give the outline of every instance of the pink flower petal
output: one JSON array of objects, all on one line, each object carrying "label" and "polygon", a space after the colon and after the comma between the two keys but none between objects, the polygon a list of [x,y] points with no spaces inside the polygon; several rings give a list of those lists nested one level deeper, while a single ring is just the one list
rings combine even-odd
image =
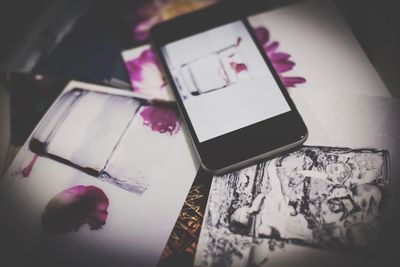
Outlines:
[{"label": "pink flower petal", "polygon": [[152,106],[151,106],[147,106],[140,114],[144,121],[144,125],[148,126],[154,131],[161,133],[168,133],[172,135],[177,132],[180,128],[180,119],[176,112],[172,109]]},{"label": "pink flower petal", "polygon": [[271,53],[268,55],[271,61],[284,61],[290,58],[291,56],[289,54],[280,52],[275,52],[277,53]]},{"label": "pink flower petal", "polygon": [[93,229],[98,229],[105,224],[108,214],[107,209],[109,205],[109,200],[102,190],[94,186],[87,186],[79,185],[66,189],[55,196],[48,202],[42,215],[42,225],[47,232],[54,233],[66,233],[72,231],[76,231],[85,224],[87,224]]},{"label": "pink flower petal", "polygon": [[151,93],[151,94],[162,97],[164,92],[163,91],[165,88],[165,80],[159,68],[159,64],[153,51],[151,48],[145,50],[141,53],[139,57],[132,60],[126,62],[127,69],[131,79],[131,83],[134,91]]},{"label": "pink flower petal", "polygon": [[291,61],[272,61],[272,63],[277,72],[280,73],[286,72],[294,68],[295,63]]},{"label": "pink flower petal", "polygon": [[254,29],[255,33],[256,36],[258,40],[262,45],[266,44],[269,40],[269,32],[266,28],[262,27],[258,27]]},{"label": "pink flower petal", "polygon": [[230,64],[233,69],[234,69],[236,73],[239,73],[243,71],[247,71],[248,70],[247,66],[243,63],[239,63],[231,62],[231,64]]},{"label": "pink flower petal", "polygon": [[273,41],[275,42],[273,42],[270,44],[265,44],[264,47],[265,52],[268,54],[275,51],[279,46],[279,42]]},{"label": "pink flower petal", "polygon": [[125,62],[126,65],[131,79],[131,83],[133,81],[142,80],[141,71],[142,66],[138,64],[136,60],[133,60]]},{"label": "pink flower petal", "polygon": [[302,77],[284,77],[280,76],[281,80],[285,86],[286,87],[296,87],[297,84],[301,84],[306,82],[306,79]]}]

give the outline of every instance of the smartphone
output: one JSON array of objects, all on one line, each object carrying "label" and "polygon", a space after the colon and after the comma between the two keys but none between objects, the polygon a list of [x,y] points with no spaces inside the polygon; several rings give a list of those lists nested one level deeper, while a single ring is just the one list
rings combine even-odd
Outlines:
[{"label": "smartphone", "polygon": [[203,168],[216,174],[221,174],[232,169],[241,167],[292,148],[304,142],[308,133],[305,124],[268,58],[257,41],[254,33],[246,18],[242,18],[239,13],[216,7],[212,7],[171,20],[153,27],[150,34],[153,46],[156,52],[165,75],[176,99],[179,110],[187,127]]}]

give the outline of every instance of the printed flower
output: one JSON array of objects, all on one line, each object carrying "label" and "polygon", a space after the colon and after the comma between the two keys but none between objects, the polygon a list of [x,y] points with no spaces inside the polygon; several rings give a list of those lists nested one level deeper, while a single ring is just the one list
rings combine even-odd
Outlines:
[{"label": "printed flower", "polygon": [[303,77],[299,77],[283,76],[282,74],[288,71],[292,70],[296,63],[290,60],[291,55],[282,52],[278,52],[279,43],[275,41],[270,41],[270,36],[269,32],[266,28],[262,27],[258,27],[254,29],[258,40],[261,43],[266,54],[271,61],[275,69],[278,73],[283,83],[286,87],[294,87],[298,84],[304,83],[306,81]]},{"label": "printed flower", "polygon": [[134,91],[142,93],[146,93],[156,97],[162,98],[166,98],[166,83],[164,78],[160,70],[158,62],[154,53],[150,47],[141,53],[140,56],[129,61],[125,62],[131,80],[131,84]]},{"label": "printed flower", "polygon": [[180,128],[180,121],[179,117],[175,111],[169,108],[165,108],[152,106],[148,106],[140,114],[144,121],[144,125],[148,126],[154,131],[161,133],[168,133],[172,135],[177,132]]},{"label": "printed flower", "polygon": [[154,25],[158,23],[175,17],[181,15],[203,8],[214,3],[219,0],[154,0],[147,4],[146,4],[139,8],[137,15],[143,20],[138,23],[134,29],[133,35],[135,40],[139,41],[143,41],[147,40],[150,28]]},{"label": "printed flower", "polygon": [[94,186],[88,186],[78,185],[65,190],[56,195],[48,202],[42,215],[42,224],[45,230],[51,233],[66,233],[72,231],[76,231],[85,224],[88,224],[92,230],[101,228],[101,226],[105,224],[108,214],[107,209],[109,205],[109,200],[102,190]]}]

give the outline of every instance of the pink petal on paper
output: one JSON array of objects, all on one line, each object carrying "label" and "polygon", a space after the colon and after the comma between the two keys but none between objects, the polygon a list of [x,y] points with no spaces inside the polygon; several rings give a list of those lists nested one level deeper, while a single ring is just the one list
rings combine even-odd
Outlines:
[{"label": "pink petal on paper", "polygon": [[180,130],[180,120],[176,112],[169,108],[158,107],[152,106],[147,106],[140,114],[144,121],[144,125],[148,126],[154,131],[161,133],[168,133],[172,135]]},{"label": "pink petal on paper", "polygon": [[165,88],[166,83],[164,78],[159,68],[159,64],[153,51],[151,48],[145,50],[136,58],[126,62],[126,64],[131,80],[131,84],[134,91],[150,93],[154,95],[162,96]]},{"label": "pink petal on paper", "polygon": [[48,202],[42,215],[42,225],[47,232],[54,233],[66,233],[72,231],[78,231],[79,228],[85,224],[88,224],[92,230],[96,230],[102,227],[106,222],[108,214],[107,209],[109,205],[109,200],[102,190],[94,186],[89,186],[79,185],[66,189],[55,196]]},{"label": "pink petal on paper", "polygon": [[134,60],[126,61],[125,63],[127,67],[129,75],[130,75],[131,81],[142,80],[141,71],[142,66],[138,64],[136,59]]},{"label": "pink petal on paper", "polygon": [[275,42],[270,43],[272,44],[267,44],[267,43],[263,46],[265,51],[267,54],[275,51],[279,46],[279,42],[273,41]]},{"label": "pink petal on paper", "polygon": [[145,50],[138,57],[126,62],[126,63],[131,79],[136,80],[142,80],[142,73],[143,65],[148,64],[155,65],[158,69],[158,62],[153,51],[150,48]]},{"label": "pink petal on paper", "polygon": [[258,28],[254,28],[255,34],[258,40],[262,45],[266,44],[269,40],[269,32],[266,28],[262,27],[256,27]]},{"label": "pink petal on paper", "polygon": [[306,82],[306,79],[302,77],[284,77],[280,76],[281,80],[283,83],[285,87],[296,87],[297,84],[301,84]]},{"label": "pink petal on paper", "polygon": [[[283,52],[276,52],[279,46],[279,42],[275,41],[269,42],[270,37],[269,32],[266,28],[262,27],[256,27],[255,31],[257,38],[261,43],[263,47],[264,51],[271,61],[273,66],[278,73],[281,74],[293,69],[296,64],[288,59],[292,56],[291,55]],[[306,82],[305,78],[299,77],[286,77],[280,76],[283,83],[286,87],[294,87],[299,84]]]},{"label": "pink petal on paper", "polygon": [[154,52],[151,48],[146,49],[143,53],[142,53],[147,60],[148,61],[153,63],[157,66],[159,66],[159,64],[156,56]]},{"label": "pink petal on paper", "polygon": [[280,73],[286,72],[294,68],[295,63],[291,61],[272,61],[272,63],[277,72]]},{"label": "pink petal on paper", "polygon": [[289,54],[280,52],[274,52],[276,53],[271,53],[269,56],[269,57],[271,60],[272,61],[279,61],[288,60],[291,56]]},{"label": "pink petal on paper", "polygon": [[234,69],[236,73],[239,73],[243,71],[247,71],[248,70],[247,66],[243,63],[239,63],[231,62],[231,64],[230,64],[233,69]]}]

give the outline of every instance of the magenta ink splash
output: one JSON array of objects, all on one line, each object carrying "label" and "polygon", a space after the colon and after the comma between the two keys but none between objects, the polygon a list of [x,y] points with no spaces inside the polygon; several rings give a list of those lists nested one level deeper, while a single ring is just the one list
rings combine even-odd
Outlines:
[{"label": "magenta ink splash", "polygon": [[109,200],[102,190],[94,186],[89,186],[79,185],[66,189],[55,196],[48,202],[42,215],[42,226],[47,232],[56,234],[59,233],[67,233],[71,231],[78,231],[84,224],[88,224],[92,230],[100,229],[106,222],[108,214],[107,209],[109,205]]},{"label": "magenta ink splash", "polygon": [[28,177],[30,174],[33,168],[33,167],[37,160],[39,156],[36,154],[35,153],[32,159],[28,165],[21,170],[21,175],[24,177]]},{"label": "magenta ink splash", "polygon": [[161,133],[168,133],[171,135],[175,134],[179,131],[180,127],[180,119],[175,111],[171,109],[167,108],[150,106],[144,108],[140,114],[144,121],[144,125],[148,126],[154,131]]}]

